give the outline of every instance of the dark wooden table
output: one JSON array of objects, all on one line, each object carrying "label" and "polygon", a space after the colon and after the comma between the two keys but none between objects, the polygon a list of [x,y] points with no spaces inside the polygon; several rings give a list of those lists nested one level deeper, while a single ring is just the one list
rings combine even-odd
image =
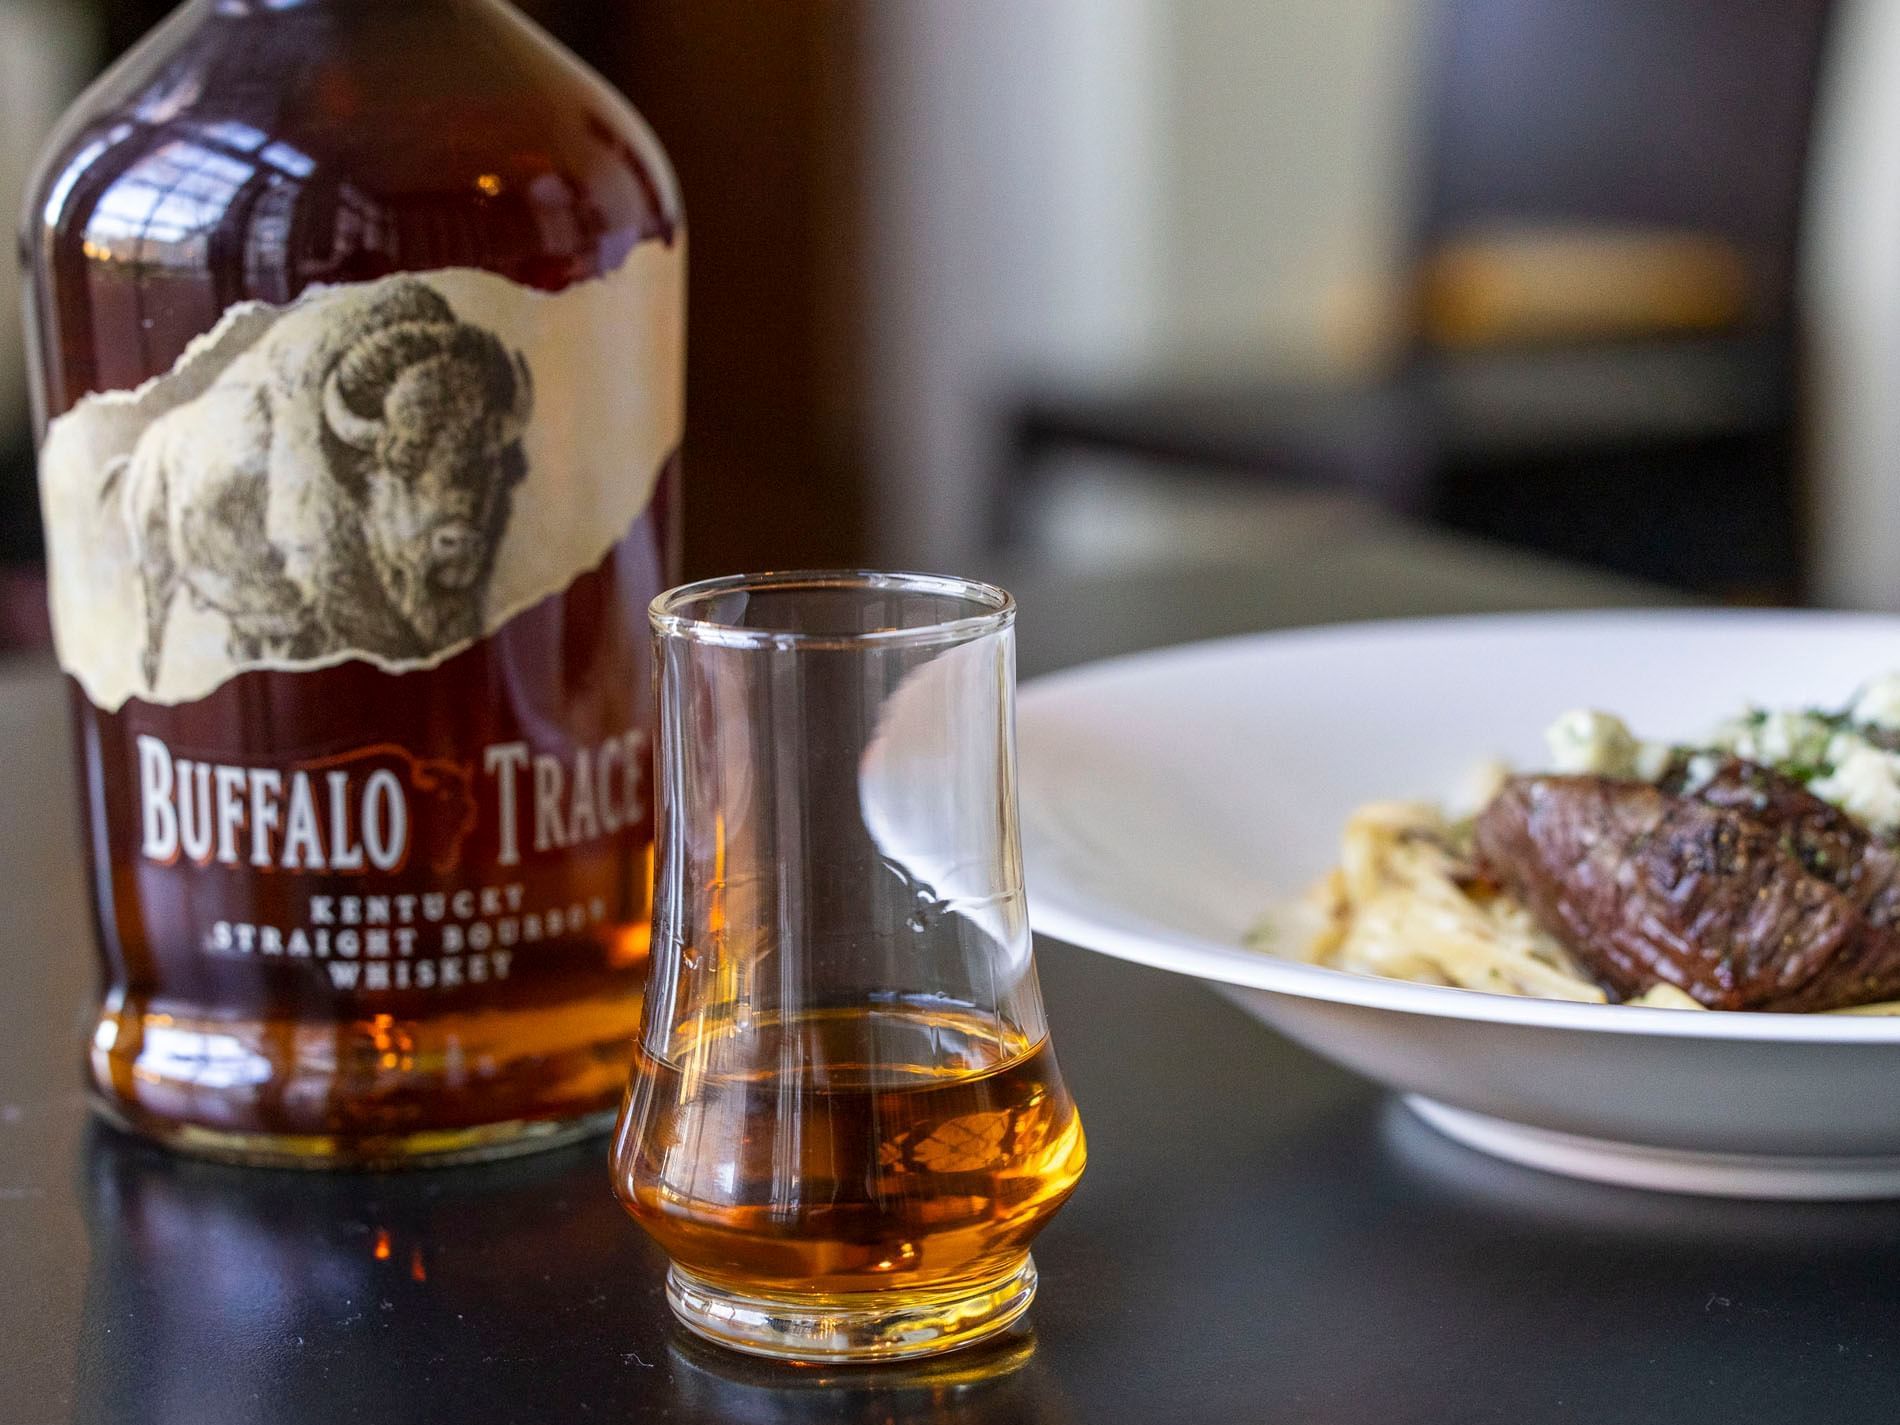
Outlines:
[{"label": "dark wooden table", "polygon": [[[0,1421],[221,1425],[225,1422],[938,1422],[1380,1422],[1777,1422],[1876,1422],[1900,1414],[1900,1205],[1792,1206],[1675,1198],[1579,1184],[1496,1163],[1440,1140],[1369,1086],[1277,1038],[1198,984],[1053,944],[1039,949],[1053,1032],[1090,1133],[1091,1167],[1078,1196],[1036,1246],[1043,1287],[1027,1327],[1002,1344],[910,1369],[818,1372],[751,1362],[696,1345],[670,1324],[660,1295],[661,1259],[611,1199],[600,1142],[491,1167],[379,1176],[243,1171],[165,1155],[87,1121],[76,1050],[92,976],[60,684],[44,664],[0,670],[0,954]],[[1441,542],[1381,535],[1273,569],[1204,568],[1090,581],[1018,576],[1026,672],[1109,651],[1206,633],[1377,613],[1629,602],[1641,592]]]}]

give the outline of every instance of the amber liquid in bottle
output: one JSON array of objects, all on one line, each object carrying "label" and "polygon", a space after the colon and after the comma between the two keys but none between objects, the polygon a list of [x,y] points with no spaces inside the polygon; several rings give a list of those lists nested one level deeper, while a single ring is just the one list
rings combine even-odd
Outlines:
[{"label": "amber liquid in bottle", "polygon": [[1081,1122],[1047,1044],[999,1030],[995,1018],[939,1008],[852,1009],[740,1023],[718,1020],[662,1061],[644,1048],[616,1150],[615,1184],[623,1202],[676,1263],[711,1283],[745,1294],[925,1293],[994,1279],[1021,1261],[1038,1230],[1072,1193],[1085,1163]]},{"label": "amber liquid in bottle", "polygon": [[[652,872],[644,605],[677,577],[677,466],[668,461],[648,506],[596,567],[441,663],[400,673],[351,657],[317,668],[244,670],[195,701],[100,708],[74,683],[73,714],[105,986],[89,1059],[95,1098],[111,1118],[178,1145],[261,1162],[379,1162],[506,1151],[599,1125],[621,1094],[639,1020]],[[191,0],[80,102],[57,135],[33,192],[24,239],[40,427],[95,392],[128,390],[164,373],[236,303],[288,304],[313,287],[471,267],[550,294],[611,274],[640,243],[683,243],[679,200],[662,151],[626,104],[509,7],[494,0]],[[156,864],[141,855],[140,736],[198,763],[321,769],[386,766],[480,804],[480,811],[385,875]],[[581,750],[619,749],[604,782],[616,825],[504,866],[483,749],[519,742],[558,761],[571,782]],[[374,993],[344,972],[335,935],[407,927],[435,951],[388,952]],[[280,945],[287,926],[328,930],[331,961],[293,961]],[[565,396],[542,385],[533,400],[546,413]],[[602,351],[591,369],[614,380],[615,352]],[[441,925],[461,926],[448,954]]]}]

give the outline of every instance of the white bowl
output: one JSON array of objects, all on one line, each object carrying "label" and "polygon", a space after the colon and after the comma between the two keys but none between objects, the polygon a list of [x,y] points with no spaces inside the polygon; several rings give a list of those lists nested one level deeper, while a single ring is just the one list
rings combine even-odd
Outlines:
[{"label": "white bowl", "polygon": [[1240,944],[1250,924],[1327,870],[1347,814],[1362,802],[1396,797],[1451,798],[1486,757],[1539,766],[1542,729],[1562,710],[1586,705],[1620,712],[1642,736],[1693,736],[1747,703],[1840,705],[1867,678],[1900,668],[1900,617],[1806,613],[1640,612],[1509,616],[1342,626],[1194,645],[1085,667],[1026,684],[1018,706],[1024,843],[1034,929],[1063,941],[1214,982],[1257,1017],[1310,1048],[1399,1092],[1426,1121],[1470,1145],[1536,1167],[1635,1186],[1739,1196],[1813,1198],[1900,1196],[1900,1019],[1682,1011],[1538,1000],[1359,976],[1278,959]]}]

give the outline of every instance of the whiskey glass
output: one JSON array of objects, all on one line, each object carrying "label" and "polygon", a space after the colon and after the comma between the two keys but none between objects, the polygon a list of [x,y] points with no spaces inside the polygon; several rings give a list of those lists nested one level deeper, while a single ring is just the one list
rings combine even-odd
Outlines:
[{"label": "whiskey glass", "polygon": [[963,579],[905,573],[787,573],[714,579],[665,593],[652,605],[659,712],[656,758],[657,835],[654,931],[642,1037],[611,1155],[617,1195],[669,1257],[668,1303],[691,1331],[737,1350],[804,1361],[878,1360],[927,1354],[984,1340],[1020,1317],[1036,1290],[1029,1244],[1074,1189],[1086,1157],[1080,1121],[1049,1044],[1026,916],[1016,814],[1013,603],[1004,591]]}]

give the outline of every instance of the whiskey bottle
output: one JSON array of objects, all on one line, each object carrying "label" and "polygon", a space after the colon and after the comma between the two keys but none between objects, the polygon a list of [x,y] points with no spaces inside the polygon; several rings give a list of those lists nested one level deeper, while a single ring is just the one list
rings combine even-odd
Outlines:
[{"label": "whiskey bottle", "polygon": [[182,1148],[255,1162],[353,1165],[464,1158],[534,1148],[605,1125],[623,1087],[639,1021],[651,882],[650,719],[644,607],[677,573],[685,238],[680,200],[662,149],[625,101],[502,0],[190,0],[82,97],[54,134],[29,200],[22,241],[55,643],[70,686],[103,987],[88,1053],[94,1101],[109,1119]]}]

